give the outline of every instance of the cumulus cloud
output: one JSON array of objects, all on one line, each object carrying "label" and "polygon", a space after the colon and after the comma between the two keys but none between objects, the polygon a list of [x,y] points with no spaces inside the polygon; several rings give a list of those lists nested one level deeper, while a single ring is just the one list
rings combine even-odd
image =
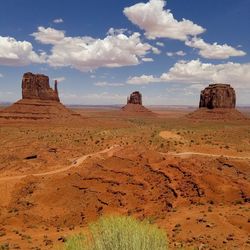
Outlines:
[{"label": "cumulus cloud", "polygon": [[54,19],[53,22],[57,24],[59,23],[63,23],[64,22],[62,18],[57,18],[59,19]]},{"label": "cumulus cloud", "polygon": [[127,81],[128,84],[141,85],[148,84],[152,82],[157,82],[161,81],[160,79],[156,79],[153,75],[144,75],[140,76],[130,77]]},{"label": "cumulus cloud", "polygon": [[83,71],[90,71],[102,67],[109,67],[111,68],[124,66],[135,65],[139,64],[146,55],[151,52],[157,53],[160,51],[147,43],[142,43],[139,33],[134,33],[130,35],[126,35],[124,30],[120,30],[110,29],[107,36],[103,39],[95,39],[87,36],[81,37],[69,37],[65,36],[65,32],[63,31],[50,28],[39,27],[37,32],[32,34],[36,40],[44,44],[52,44],[51,54],[48,57],[47,61],[51,66],[60,67],[68,66]]},{"label": "cumulus cloud", "polygon": [[186,54],[184,51],[180,50],[181,51],[173,52],[167,52],[166,55],[170,57],[177,56],[185,56]]},{"label": "cumulus cloud", "polygon": [[117,87],[124,86],[124,84],[122,83],[111,83],[107,82],[103,81],[105,82],[98,82],[94,83],[95,86],[104,87],[108,87],[106,86],[111,87]]},{"label": "cumulus cloud", "polygon": [[154,47],[152,47],[152,49],[153,53],[158,55],[162,53],[161,52],[158,48]]},{"label": "cumulus cloud", "polygon": [[202,39],[200,38],[194,37],[191,39],[186,41],[185,44],[190,47],[194,48],[199,49],[199,55],[200,55],[205,58],[212,59],[227,59],[231,57],[239,56],[243,56],[247,54],[244,51],[240,50],[238,50],[226,44],[220,45],[216,43],[211,44],[207,43]]},{"label": "cumulus cloud", "polygon": [[130,21],[145,31],[145,35],[150,39],[161,38],[167,38],[180,40],[184,41],[190,36],[194,36],[203,33],[205,29],[189,20],[183,19],[180,21],[176,20],[170,10],[164,10],[166,3],[164,0],[151,0],[146,3],[139,3],[134,5],[130,7],[125,8],[123,12]]},{"label": "cumulus cloud", "polygon": [[59,43],[64,39],[65,35],[65,31],[61,30],[57,30],[49,27],[50,28],[46,28],[41,26],[39,28],[38,26],[38,31],[31,34],[35,39],[35,40],[40,42],[44,44],[52,44],[54,45]]},{"label": "cumulus cloud", "polygon": [[10,37],[6,37],[0,36],[0,65],[13,66],[23,66],[28,65],[32,63],[44,63],[45,61],[46,55],[43,51],[39,54],[37,54],[33,49],[33,47],[31,43],[26,41],[18,41],[14,38]]},{"label": "cumulus cloud", "polygon": [[156,44],[157,46],[164,47],[164,43],[160,42],[156,42]]},{"label": "cumulus cloud", "polygon": [[190,84],[197,87],[199,83],[200,84],[205,85],[209,83],[219,82],[232,84],[235,88],[250,88],[250,63],[243,64],[230,62],[222,64],[202,63],[198,58],[197,60],[185,61],[181,61],[177,62],[174,66],[170,68],[168,72],[164,73],[159,77],[155,77],[151,75],[144,75],[140,76],[130,77],[127,82],[131,84],[146,84],[154,82],[162,82],[185,83]]},{"label": "cumulus cloud", "polygon": [[153,58],[148,58],[144,57],[146,58],[142,58],[142,61],[147,62],[153,62],[154,61]]}]

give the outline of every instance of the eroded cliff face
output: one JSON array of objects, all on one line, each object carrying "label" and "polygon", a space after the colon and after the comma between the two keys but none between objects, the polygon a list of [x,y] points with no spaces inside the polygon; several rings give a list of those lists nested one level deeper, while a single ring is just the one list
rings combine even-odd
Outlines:
[{"label": "eroded cliff face", "polygon": [[204,108],[213,109],[218,108],[235,108],[236,102],[236,97],[235,90],[228,84],[211,84],[203,90],[201,91],[199,108]]},{"label": "eroded cliff face", "polygon": [[48,100],[55,101],[59,102],[60,100],[58,95],[57,86],[57,81],[55,81],[55,90],[52,89],[49,84],[49,77],[45,75],[41,74],[34,74],[30,72],[23,74],[22,83],[22,98],[25,99],[33,99]]},{"label": "eroded cliff face", "polygon": [[127,100],[127,104],[137,104],[142,105],[142,96],[140,92],[138,91],[134,91],[136,92],[133,92]]}]

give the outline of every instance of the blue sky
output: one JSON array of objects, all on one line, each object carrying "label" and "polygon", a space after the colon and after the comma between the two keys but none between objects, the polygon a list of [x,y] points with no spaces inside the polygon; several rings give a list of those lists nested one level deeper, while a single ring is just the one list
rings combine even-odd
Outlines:
[{"label": "blue sky", "polygon": [[100,0],[85,1],[75,0],[35,0],[9,0],[1,2],[0,15],[0,102],[9,101],[15,101],[21,98],[21,80],[23,73],[28,71],[49,75],[52,84],[54,78],[60,80],[59,90],[62,102],[66,104],[122,104],[126,102],[126,97],[131,92],[138,89],[143,95],[143,103],[153,105],[173,105],[198,104],[200,90],[210,83],[217,82],[229,83],[236,89],[238,105],[250,105],[250,37],[249,33],[250,21],[250,0],[202,0],[167,0],[134,1]]}]

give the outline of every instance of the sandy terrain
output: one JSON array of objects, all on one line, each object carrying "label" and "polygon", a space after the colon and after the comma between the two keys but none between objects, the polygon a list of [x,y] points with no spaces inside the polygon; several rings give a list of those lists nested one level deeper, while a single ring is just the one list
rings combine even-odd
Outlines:
[{"label": "sandy terrain", "polygon": [[[73,109],[85,117],[79,120],[63,121],[34,121],[0,120],[0,246],[8,245],[10,249],[53,249],[57,246],[61,246],[64,238],[85,228],[87,224],[104,214],[116,213],[130,215],[156,223],[167,231],[171,249],[195,249],[250,249],[250,120],[225,121],[193,120],[185,117],[190,109],[154,109],[155,116],[138,117],[125,115],[117,109],[79,109]],[[243,110],[248,114],[248,109]]]}]

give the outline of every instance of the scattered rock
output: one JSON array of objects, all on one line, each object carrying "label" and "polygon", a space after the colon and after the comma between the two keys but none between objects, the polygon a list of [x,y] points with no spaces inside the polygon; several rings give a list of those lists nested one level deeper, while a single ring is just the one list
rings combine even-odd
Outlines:
[{"label": "scattered rock", "polygon": [[32,155],[25,157],[26,160],[35,159],[37,158],[37,155]]}]

